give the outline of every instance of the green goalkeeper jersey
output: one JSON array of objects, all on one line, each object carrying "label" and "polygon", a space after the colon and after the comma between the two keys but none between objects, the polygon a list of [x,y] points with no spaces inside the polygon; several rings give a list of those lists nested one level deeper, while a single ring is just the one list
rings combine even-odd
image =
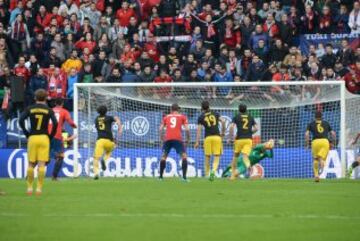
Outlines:
[{"label": "green goalkeeper jersey", "polygon": [[[249,156],[249,158],[251,166],[252,166],[258,163],[262,160],[266,158],[272,158],[273,156],[273,149],[269,150],[266,149],[264,144],[257,144],[252,150]],[[243,161],[243,157],[241,156],[239,156],[237,164],[237,166],[239,174],[245,174],[246,172],[246,167]],[[231,166],[228,166],[225,170],[222,175],[223,177],[227,177],[231,176]]]}]

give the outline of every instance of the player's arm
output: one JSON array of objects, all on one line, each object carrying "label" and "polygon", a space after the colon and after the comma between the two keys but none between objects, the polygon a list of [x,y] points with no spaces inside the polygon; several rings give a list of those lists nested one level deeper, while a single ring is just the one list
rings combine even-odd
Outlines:
[{"label": "player's arm", "polygon": [[119,117],[115,116],[114,118],[116,125],[117,123],[118,129],[118,135],[121,136],[122,135],[123,127],[121,121]]},{"label": "player's arm", "polygon": [[202,130],[202,125],[200,124],[198,124],[196,136],[196,140],[194,146],[194,148],[198,148],[199,147],[199,143]]},{"label": "player's arm", "polygon": [[52,122],[52,128],[50,134],[50,139],[54,139],[53,138],[55,135],[57,130],[58,122],[56,117],[53,111],[51,109],[50,111],[50,118]]},{"label": "player's arm", "polygon": [[230,125],[229,129],[228,142],[232,142],[234,137],[235,122],[234,124],[233,121]]},{"label": "player's arm", "polygon": [[69,112],[67,111],[66,110],[65,121],[73,128],[77,128],[77,126],[71,117]]},{"label": "player's arm", "polygon": [[308,147],[310,142],[310,131],[308,128],[305,133],[305,146]]},{"label": "player's arm", "polygon": [[256,133],[258,130],[258,126],[253,117],[252,120],[252,133]]},{"label": "player's arm", "polygon": [[225,123],[226,123],[224,118],[220,117],[219,120],[221,124],[221,132],[220,134],[223,138],[225,136],[226,128]]},{"label": "player's arm", "polygon": [[355,145],[358,141],[358,140],[360,137],[360,131],[355,138],[352,143],[352,145]]},{"label": "player's arm", "polygon": [[21,128],[25,136],[28,137],[30,133],[28,131],[25,126],[25,120],[29,117],[29,113],[30,113],[28,109],[26,109],[21,115],[19,121],[20,128]]},{"label": "player's arm", "polygon": [[163,131],[165,127],[164,121],[162,121],[159,128],[159,135],[160,141],[163,141],[164,140],[163,135]]},{"label": "player's arm", "polygon": [[185,140],[187,144],[190,142],[190,132],[189,125],[186,123],[185,125],[184,123],[185,135],[186,140]]}]

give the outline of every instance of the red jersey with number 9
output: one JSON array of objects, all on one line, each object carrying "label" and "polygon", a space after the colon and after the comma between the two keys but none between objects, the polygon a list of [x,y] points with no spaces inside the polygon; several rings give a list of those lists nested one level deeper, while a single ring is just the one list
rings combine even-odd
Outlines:
[{"label": "red jersey with number 9", "polygon": [[165,137],[165,141],[172,140],[177,140],[182,141],[182,127],[183,125],[187,125],[188,123],[187,117],[184,115],[182,114],[173,113],[166,115],[163,119],[163,123],[166,128]]}]

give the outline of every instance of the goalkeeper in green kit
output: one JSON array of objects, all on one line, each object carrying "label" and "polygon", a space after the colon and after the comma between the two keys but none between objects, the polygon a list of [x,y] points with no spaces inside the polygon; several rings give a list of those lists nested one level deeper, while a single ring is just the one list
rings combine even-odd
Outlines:
[{"label": "goalkeeper in green kit", "polygon": [[[266,158],[272,158],[273,156],[274,139],[271,139],[263,144],[259,144],[252,148],[249,158],[251,166],[252,166],[258,163],[262,160]],[[237,178],[240,174],[245,176],[248,171],[244,163],[242,156],[238,157],[236,175]],[[230,164],[224,171],[222,175],[222,177],[231,177],[232,172]]]}]

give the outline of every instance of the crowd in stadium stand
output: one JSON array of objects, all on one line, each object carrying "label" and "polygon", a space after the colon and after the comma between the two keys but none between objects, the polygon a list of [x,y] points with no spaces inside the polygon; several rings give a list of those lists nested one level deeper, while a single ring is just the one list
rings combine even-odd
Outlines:
[{"label": "crowd in stadium stand", "polygon": [[[48,89],[50,99],[61,98],[69,99],[73,97],[73,83],[108,82],[112,83],[145,82],[199,82],[264,81],[345,80],[349,90],[354,93],[360,93],[360,42],[350,48],[347,38],[342,40],[340,49],[335,52],[332,43],[311,45],[307,56],[300,51],[298,37],[302,34],[317,34],[344,33],[360,34],[360,2],[351,0],[158,0],[0,0],[0,101],[4,97],[14,75],[23,80],[26,96],[26,103],[31,103],[35,91],[40,88]],[[216,98],[216,93],[211,97]]]}]

